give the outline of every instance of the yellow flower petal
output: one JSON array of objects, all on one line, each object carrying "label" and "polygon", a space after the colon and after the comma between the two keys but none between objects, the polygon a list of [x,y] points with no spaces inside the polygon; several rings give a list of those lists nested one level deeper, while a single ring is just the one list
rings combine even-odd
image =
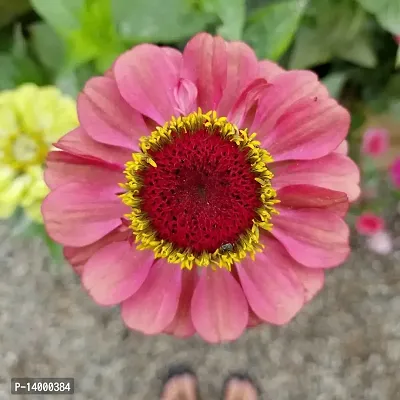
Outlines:
[{"label": "yellow flower petal", "polygon": [[38,223],[43,223],[43,218],[41,212],[41,201],[37,201],[35,202],[29,206],[25,207],[23,207],[24,211],[29,218],[34,221]]},{"label": "yellow flower petal", "polygon": [[0,192],[5,188],[9,186],[12,182],[14,178],[15,174],[14,170],[6,166],[1,166],[0,169]]},{"label": "yellow flower petal", "polygon": [[0,103],[0,146],[8,136],[13,134],[19,130],[17,119],[13,109],[10,105]]},{"label": "yellow flower petal", "polygon": [[0,192],[0,218],[8,218],[12,215],[16,208],[20,203],[23,196],[31,182],[31,177],[22,175],[17,178],[11,182],[8,186],[4,187]]}]

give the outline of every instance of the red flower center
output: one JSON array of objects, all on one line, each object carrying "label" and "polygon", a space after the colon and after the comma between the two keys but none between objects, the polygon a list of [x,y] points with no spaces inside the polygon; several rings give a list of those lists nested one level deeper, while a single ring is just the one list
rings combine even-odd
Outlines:
[{"label": "red flower center", "polygon": [[122,201],[132,209],[128,216],[138,250],[153,250],[156,258],[165,258],[169,263],[180,264],[181,268],[191,269],[195,266],[226,268],[229,272],[233,264],[262,250],[264,246],[260,242],[260,228],[268,231],[272,229],[271,217],[278,211],[273,207],[278,202],[275,191],[271,185],[273,175],[267,165],[273,161],[269,153],[260,147],[260,142],[256,140],[256,132],[249,135],[247,129],[241,130],[224,117],[218,117],[215,111],[204,113],[198,108],[198,112],[172,119],[140,139],[140,151],[132,154],[132,160],[128,161],[124,173],[127,182],[121,185],[125,190],[121,195]]},{"label": "red flower center", "polygon": [[175,134],[172,142],[155,151],[151,149],[148,153],[157,165],[157,168],[148,168],[139,172],[144,182],[139,195],[142,200],[141,208],[147,215],[153,227],[157,231],[159,238],[169,242],[180,248],[189,249],[197,253],[204,251],[213,252],[224,244],[235,243],[241,235],[251,228],[257,215],[256,210],[261,206],[260,193],[260,185],[256,180],[247,157],[248,149],[242,150],[234,143],[217,134],[211,136],[204,128],[193,133],[180,136]]}]

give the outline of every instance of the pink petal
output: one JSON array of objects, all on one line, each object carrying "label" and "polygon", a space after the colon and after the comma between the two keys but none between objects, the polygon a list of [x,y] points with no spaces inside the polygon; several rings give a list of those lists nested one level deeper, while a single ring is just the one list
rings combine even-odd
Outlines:
[{"label": "pink petal", "polygon": [[257,316],[251,308],[249,310],[249,316],[248,323],[247,327],[252,328],[252,327],[256,327],[266,322],[264,321]]},{"label": "pink petal", "polygon": [[226,45],[227,59],[226,82],[223,93],[218,105],[217,110],[218,115],[226,116],[234,105],[240,94],[253,80],[257,78],[258,70],[258,63],[257,58],[253,50],[249,46],[242,42],[228,42]]},{"label": "pink petal", "polygon": [[198,334],[207,341],[213,343],[235,340],[242,334],[246,327],[248,320],[248,305],[242,290],[240,286],[231,273],[224,269],[213,270],[209,267],[202,269],[197,286],[193,294],[191,309],[192,320]]},{"label": "pink petal", "polygon": [[132,247],[128,241],[123,241],[112,243],[102,248],[95,253],[84,266],[82,276],[82,284],[97,303],[103,305],[115,305],[125,300],[137,292],[145,280],[154,261],[154,253],[151,251],[139,251]]},{"label": "pink petal", "polygon": [[106,145],[95,141],[81,128],[79,127],[62,137],[55,145],[55,147],[75,155],[93,159],[99,159],[112,164],[118,165],[123,169],[126,162],[132,158],[132,152],[126,148],[115,146]]},{"label": "pink petal", "polygon": [[359,184],[360,178],[360,173],[356,164],[348,157],[335,153],[314,160],[300,161],[290,161],[273,163],[269,166],[274,174],[272,182],[274,188],[277,189],[290,185],[301,184],[308,184],[338,191],[345,192],[351,202],[359,196],[360,192]]},{"label": "pink petal", "polygon": [[363,136],[362,147],[361,149],[363,153],[372,157],[376,157],[382,155],[388,151],[389,147],[389,134],[387,130],[378,128],[373,128],[366,131]]},{"label": "pink petal", "polygon": [[178,50],[174,48],[168,47],[161,47],[161,50],[166,54],[168,63],[170,63],[172,67],[176,72],[178,74],[179,74],[182,67],[183,57],[182,58],[182,53]]},{"label": "pink petal", "polygon": [[384,230],[385,224],[383,219],[373,213],[369,212],[365,212],[359,216],[356,221],[356,229],[359,234],[370,236]]},{"label": "pink petal", "polygon": [[292,269],[296,274],[298,279],[301,283],[303,287],[304,291],[304,297],[305,303],[309,301],[323,288],[325,279],[324,274],[324,270],[315,268],[308,268],[301,265],[297,263],[292,263]]},{"label": "pink petal", "polygon": [[195,329],[193,325],[191,316],[190,311],[193,292],[197,282],[197,271],[184,269],[182,272],[182,290],[180,295],[178,308],[174,319],[171,323],[164,331],[177,337],[183,338],[191,336],[195,333]]},{"label": "pink petal", "polygon": [[100,181],[106,186],[118,186],[118,184],[125,181],[125,178],[121,167],[107,163],[101,160],[91,159],[81,157],[62,151],[53,151],[48,154],[46,162],[47,169],[45,169],[44,176],[46,183],[52,190],[61,185],[73,182],[90,184],[100,182]]},{"label": "pink petal", "polygon": [[91,257],[98,251],[109,244],[122,241],[127,240],[129,235],[129,230],[121,231],[120,229],[116,229],[92,244],[82,247],[64,247],[63,252],[65,257],[78,275],[81,275],[84,266],[89,259]]},{"label": "pink petal", "polygon": [[350,122],[350,118],[349,113],[334,100],[327,98],[315,101],[311,98],[307,98],[298,101],[290,106],[285,114],[278,120],[276,125],[272,131],[262,139],[262,146],[268,150],[276,161],[295,159],[313,159],[325,156],[337,148],[347,135]]},{"label": "pink petal", "polygon": [[181,290],[182,269],[177,265],[169,264],[163,259],[158,259],[152,267],[148,276],[141,288],[131,297],[122,303],[121,311],[122,317],[125,323],[129,328],[140,331],[146,334],[156,334],[162,332],[173,320],[177,312]]},{"label": "pink petal", "polygon": [[226,42],[220,37],[213,37],[207,33],[199,33],[187,43],[183,53],[183,62],[182,77],[188,79],[196,85],[198,90],[198,106],[205,111],[215,110],[222,97],[223,91],[227,84],[227,69],[228,57],[226,47]]},{"label": "pink petal", "polygon": [[349,147],[348,141],[346,140],[344,140],[335,150],[335,152],[340,154],[347,155],[348,155]]},{"label": "pink petal", "polygon": [[176,106],[173,93],[173,89],[177,86],[179,76],[174,64],[176,62],[175,57],[170,55],[168,51],[157,46],[148,44],[141,44],[126,52],[119,57],[114,65],[114,74],[120,93],[130,106],[141,113],[151,118],[160,125],[164,125],[166,121],[170,120],[172,116],[177,115],[175,108]]},{"label": "pink petal", "polygon": [[125,214],[129,212],[129,208],[123,204],[121,200],[117,195],[118,186],[115,190],[111,189],[98,183],[90,185],[79,183],[70,183],[59,187],[50,193],[45,199],[42,205],[42,211],[47,231],[51,238],[57,242],[67,246],[78,247],[88,245],[98,240],[116,228],[121,224],[121,217]]},{"label": "pink petal", "polygon": [[177,105],[177,111],[182,114],[185,115],[197,110],[197,89],[195,85],[190,81],[186,79],[180,79],[177,87],[175,87],[174,92],[175,101]]},{"label": "pink petal", "polygon": [[345,222],[338,216],[330,211],[315,209],[305,209],[291,210],[280,206],[276,206],[280,213],[279,215],[274,215],[272,219],[273,227],[271,232],[284,246],[292,257],[300,263],[308,267],[317,268],[327,268],[334,267],[344,262],[348,256],[350,251],[349,244],[349,229]]},{"label": "pink petal", "polygon": [[281,201],[280,205],[284,207],[293,209],[306,208],[314,208],[325,209],[335,213],[342,217],[347,213],[349,205],[348,197],[345,193],[306,184],[297,185],[287,186],[277,191],[277,198]]},{"label": "pink petal", "polygon": [[400,157],[397,157],[390,167],[390,174],[393,184],[396,188],[400,189]]},{"label": "pink petal", "polygon": [[245,128],[251,126],[252,120],[251,118],[254,118],[255,111],[259,101],[264,91],[266,91],[269,85],[265,79],[260,78],[255,80],[249,85],[245,89],[241,94],[232,108],[228,116],[228,120],[235,124],[240,128]]},{"label": "pink petal", "polygon": [[270,90],[266,91],[258,107],[254,122],[250,129],[251,132],[257,132],[260,136],[264,136],[270,132],[274,127],[278,119],[287,112],[292,105],[301,99],[309,97],[323,99],[327,97],[328,93],[326,89],[318,80],[318,76],[310,71],[295,71],[286,71],[271,78],[268,83],[271,83]]},{"label": "pink petal", "polygon": [[261,253],[257,254],[255,262],[248,258],[244,259],[237,267],[238,272],[243,290],[250,306],[257,316],[266,321],[274,324],[281,325],[287,323],[294,317],[304,304],[304,290],[296,274],[291,268],[291,264],[296,263],[287,253],[279,243],[271,240],[271,244],[265,248],[265,253]]},{"label": "pink petal", "polygon": [[268,60],[263,60],[259,62],[259,77],[266,79],[269,82],[280,74],[287,72],[277,64]]},{"label": "pink petal", "polygon": [[78,113],[81,124],[87,133],[95,140],[102,143],[117,146],[125,147],[131,150],[139,151],[138,139],[148,133],[147,128],[140,113],[130,107],[123,99],[114,80],[106,77],[94,77],[87,82],[82,93],[78,96]]}]

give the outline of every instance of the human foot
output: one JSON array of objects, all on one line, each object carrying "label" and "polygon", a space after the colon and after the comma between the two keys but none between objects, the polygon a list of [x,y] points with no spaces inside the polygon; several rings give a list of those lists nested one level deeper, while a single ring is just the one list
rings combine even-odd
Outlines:
[{"label": "human foot", "polygon": [[241,374],[233,374],[229,376],[224,385],[223,392],[222,400],[259,400],[258,391],[256,386],[248,376]]},{"label": "human foot", "polygon": [[161,400],[197,400],[197,379],[193,371],[189,368],[181,366],[177,366],[169,369],[167,376],[164,383],[161,396]]}]

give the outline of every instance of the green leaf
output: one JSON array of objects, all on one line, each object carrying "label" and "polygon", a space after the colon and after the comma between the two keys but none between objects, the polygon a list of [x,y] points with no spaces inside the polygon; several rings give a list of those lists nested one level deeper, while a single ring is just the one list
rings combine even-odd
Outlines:
[{"label": "green leaf", "polygon": [[242,38],[246,14],[246,0],[202,0],[201,2],[206,12],[213,13],[217,15],[222,22],[222,25],[218,27],[217,32],[227,40],[239,40]]},{"label": "green leaf", "polygon": [[76,98],[78,94],[82,89],[87,80],[91,78],[95,74],[95,70],[91,64],[86,64],[73,69],[67,69],[62,71],[56,78],[55,83],[58,88],[64,93],[74,98]]},{"label": "green leaf", "polygon": [[400,121],[400,100],[394,100],[390,103],[389,108],[389,112],[391,116],[398,121]]},{"label": "green leaf", "polygon": [[332,49],[338,49],[342,48],[348,44],[351,44],[358,35],[367,21],[367,15],[363,8],[351,0],[335,0],[335,5],[332,6],[332,0],[316,0],[318,5],[318,13],[316,16],[316,25],[322,42],[327,45]]},{"label": "green leaf", "polygon": [[0,66],[1,64],[0,73],[0,91],[13,88],[15,85],[15,67],[13,59],[11,55],[6,53],[0,53]]},{"label": "green leaf", "polygon": [[43,72],[34,60],[32,60],[29,56],[19,59],[14,59],[14,74],[13,72],[14,82],[15,86],[18,86],[24,83],[30,82],[39,85],[43,85],[45,82],[45,78]]},{"label": "green leaf", "polygon": [[13,41],[13,37],[12,33],[14,33],[9,29],[4,29],[0,31],[0,52],[8,52],[12,46]]},{"label": "green leaf", "polygon": [[321,41],[321,36],[319,35],[317,30],[304,26],[299,30],[290,59],[289,67],[292,69],[302,69],[311,67],[328,62],[333,56],[332,50]]},{"label": "green leaf", "polygon": [[42,72],[39,67],[31,57],[28,51],[28,47],[25,39],[22,32],[20,25],[16,25],[13,34],[13,42],[11,52],[13,62],[14,70],[12,75],[14,83],[17,86],[23,83],[27,82],[31,82],[41,84],[44,82],[44,77]]},{"label": "green leaf", "polygon": [[400,69],[400,45],[397,51],[396,61],[395,66],[397,69]]},{"label": "green leaf", "polygon": [[400,35],[400,0],[392,0],[388,2],[387,7],[382,8],[376,16],[378,21],[381,25],[383,27],[390,32],[396,35]]},{"label": "green leaf", "polygon": [[60,245],[54,242],[47,234],[43,235],[43,239],[47,246],[50,255],[55,265],[59,266],[63,264],[65,260],[64,258],[63,251],[63,247]]},{"label": "green leaf", "polygon": [[351,0],[335,0],[334,7],[331,0],[312,0],[311,7],[313,11],[308,16],[304,26],[300,30],[295,44],[293,50],[290,66],[292,68],[305,68],[314,67],[319,64],[326,63],[336,56],[355,63],[364,67],[371,67],[375,66],[377,61],[371,45],[369,42],[368,29],[368,18],[365,10],[356,3]]},{"label": "green leaf", "polygon": [[40,62],[51,72],[56,73],[61,69],[65,60],[65,45],[63,41],[54,30],[51,26],[43,22],[33,24],[30,28],[32,45],[32,46],[35,53]]},{"label": "green leaf", "polygon": [[361,4],[368,12],[373,13],[377,13],[382,6],[382,3],[385,3],[386,0],[379,0],[381,1],[373,0],[357,0],[359,4]]},{"label": "green leaf", "polygon": [[38,14],[56,30],[59,32],[67,32],[75,29],[79,29],[80,25],[80,13],[85,3],[85,0],[31,0],[32,6]]},{"label": "green leaf", "polygon": [[76,30],[69,34],[66,41],[67,45],[67,68],[73,68],[77,66],[85,63],[94,59],[101,51],[100,47],[82,30]]},{"label": "green leaf", "polygon": [[95,63],[96,71],[100,73],[103,73],[112,66],[113,63],[116,59],[124,50],[124,49],[121,44],[121,48],[109,49],[106,52],[102,53],[95,59]]},{"label": "green leaf", "polygon": [[61,71],[59,75],[57,75],[55,80],[55,84],[63,93],[72,97],[76,98],[79,93],[80,89],[78,79],[75,70],[65,70]]},{"label": "green leaf", "polygon": [[396,190],[392,191],[393,194],[395,199],[399,201],[400,201],[400,190]]},{"label": "green leaf", "polygon": [[347,74],[343,72],[335,72],[337,73],[332,73],[325,77],[322,81],[323,83],[327,88],[331,96],[335,98],[339,98],[343,87],[345,83],[347,78]]},{"label": "green leaf", "polygon": [[126,49],[118,35],[111,13],[111,5],[110,0],[86,0],[86,3],[81,13],[80,24],[80,29],[70,32],[67,38],[68,48],[68,67],[72,68],[90,61],[95,60],[98,72],[103,73],[106,69],[110,67],[116,56]]},{"label": "green leaf", "polygon": [[31,236],[30,231],[37,225],[33,221],[29,219],[21,208],[17,208],[13,215],[11,216],[10,221],[10,227],[11,225],[10,233],[12,237],[21,236]]},{"label": "green leaf", "polygon": [[19,59],[23,58],[27,56],[27,46],[26,41],[23,35],[21,25],[17,24],[14,29],[13,36],[13,38],[12,53],[15,58]]},{"label": "green leaf", "polygon": [[113,0],[111,3],[114,20],[118,31],[122,38],[136,43],[143,42],[160,42],[169,43],[186,38],[203,29],[212,20],[208,14],[195,9],[193,2],[186,0],[146,0],[142,1],[122,0]]},{"label": "green leaf", "polygon": [[298,28],[303,13],[307,5],[308,0],[289,0],[270,4],[258,9],[250,16],[248,24],[245,29],[244,38],[255,50],[259,58],[268,58],[274,60],[278,60],[289,47]]},{"label": "green leaf", "polygon": [[366,36],[360,36],[350,45],[342,48],[338,50],[337,55],[341,58],[345,60],[356,64],[360,66],[368,68],[372,68],[376,67],[377,63],[377,59],[371,44]]},{"label": "green leaf", "polygon": [[7,25],[17,17],[22,14],[26,13],[30,8],[29,0],[0,0],[0,27]]},{"label": "green leaf", "polygon": [[382,27],[392,33],[400,36],[400,0],[357,0],[366,10],[375,15],[375,16]]}]

